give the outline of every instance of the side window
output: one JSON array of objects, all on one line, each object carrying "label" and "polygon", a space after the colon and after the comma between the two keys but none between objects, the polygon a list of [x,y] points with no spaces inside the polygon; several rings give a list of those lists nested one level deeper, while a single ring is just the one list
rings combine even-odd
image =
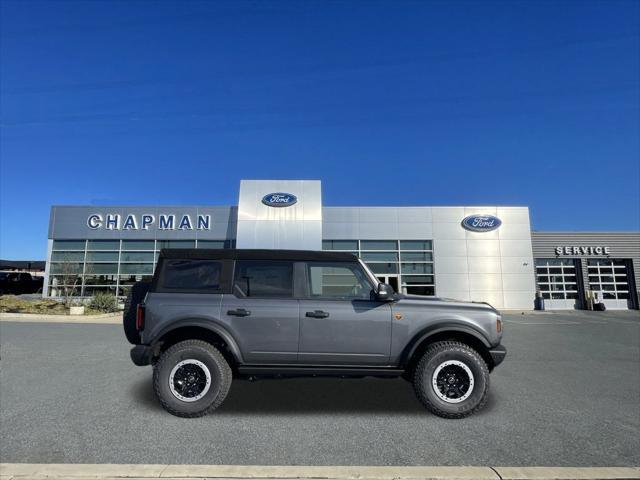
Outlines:
[{"label": "side window", "polygon": [[370,300],[373,287],[363,271],[360,265],[355,263],[334,263],[315,262],[307,264],[307,275],[309,283],[309,294],[311,298],[315,297]]},{"label": "side window", "polygon": [[237,296],[252,297],[292,297],[293,293],[293,263],[288,261],[248,260],[236,261],[233,291]]},{"label": "side window", "polygon": [[202,260],[190,260],[168,259],[163,262],[163,271],[161,279],[161,288],[171,290],[208,291],[220,289],[220,285],[222,265],[220,261]]}]

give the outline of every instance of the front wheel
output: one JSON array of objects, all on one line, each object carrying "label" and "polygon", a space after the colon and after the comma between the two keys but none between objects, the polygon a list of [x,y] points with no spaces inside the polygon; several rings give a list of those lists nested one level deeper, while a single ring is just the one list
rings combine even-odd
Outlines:
[{"label": "front wheel", "polygon": [[154,367],[154,390],[163,407],[171,414],[182,417],[197,417],[202,416],[214,410],[221,405],[228,393],[232,382],[232,372],[229,365],[221,353],[212,345],[206,342],[198,340],[186,340],[173,345],[163,353]]},{"label": "front wheel", "polygon": [[441,341],[429,346],[415,368],[413,379],[414,389],[418,398],[429,411],[444,418],[462,418],[470,415],[482,409],[487,402],[489,387],[489,373],[486,363],[474,349],[460,342],[452,341]]}]

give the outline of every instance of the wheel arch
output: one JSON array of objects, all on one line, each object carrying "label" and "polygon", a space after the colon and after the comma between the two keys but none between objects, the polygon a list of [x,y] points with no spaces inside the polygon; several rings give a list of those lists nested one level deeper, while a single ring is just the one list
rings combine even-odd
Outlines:
[{"label": "wheel arch", "polygon": [[221,352],[230,364],[239,364],[243,363],[241,351],[237,343],[231,334],[222,326],[213,322],[209,319],[189,318],[185,318],[171,323],[172,324],[161,331],[152,342],[152,349],[154,353],[154,357],[158,356],[169,347],[181,341],[189,339],[198,339],[206,341],[215,346],[220,347]]},{"label": "wheel arch", "polygon": [[481,333],[471,327],[455,324],[451,324],[440,326],[422,331],[414,336],[405,349],[401,358],[401,363],[407,371],[412,371],[415,366],[428,346],[436,342],[449,340],[458,341],[471,347],[479,353],[486,363],[490,371],[494,368],[494,363],[489,351],[491,345]]}]

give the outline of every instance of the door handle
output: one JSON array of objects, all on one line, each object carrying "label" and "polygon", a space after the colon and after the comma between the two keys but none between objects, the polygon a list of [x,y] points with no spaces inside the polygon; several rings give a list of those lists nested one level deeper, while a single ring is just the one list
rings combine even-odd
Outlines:
[{"label": "door handle", "polygon": [[238,308],[240,309],[233,310],[229,310],[227,311],[227,315],[233,316],[244,317],[251,315],[251,311],[247,310],[243,308]]},{"label": "door handle", "polygon": [[325,318],[329,317],[329,313],[320,310],[316,310],[312,312],[306,312],[306,317],[315,318]]}]

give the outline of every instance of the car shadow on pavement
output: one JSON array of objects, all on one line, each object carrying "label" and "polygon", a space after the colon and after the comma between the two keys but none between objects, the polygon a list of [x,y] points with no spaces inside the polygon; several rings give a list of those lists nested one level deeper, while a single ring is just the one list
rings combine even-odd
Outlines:
[{"label": "car shadow on pavement", "polygon": [[288,414],[311,413],[355,413],[400,414],[424,412],[423,408],[414,395],[412,387],[408,382],[400,379],[316,379],[262,380],[255,382],[235,382],[225,402],[220,409],[219,414]]},{"label": "car shadow on pavement", "polygon": [[[223,405],[216,411],[215,415],[260,414],[306,414],[321,413],[344,414],[361,413],[384,414],[429,414],[416,398],[411,384],[401,379],[315,379],[260,380],[253,382],[241,380],[233,382],[231,389]],[[132,388],[132,394],[138,403],[154,410],[163,410],[154,395],[151,377],[135,383]],[[491,409],[491,399],[486,409]]]}]

